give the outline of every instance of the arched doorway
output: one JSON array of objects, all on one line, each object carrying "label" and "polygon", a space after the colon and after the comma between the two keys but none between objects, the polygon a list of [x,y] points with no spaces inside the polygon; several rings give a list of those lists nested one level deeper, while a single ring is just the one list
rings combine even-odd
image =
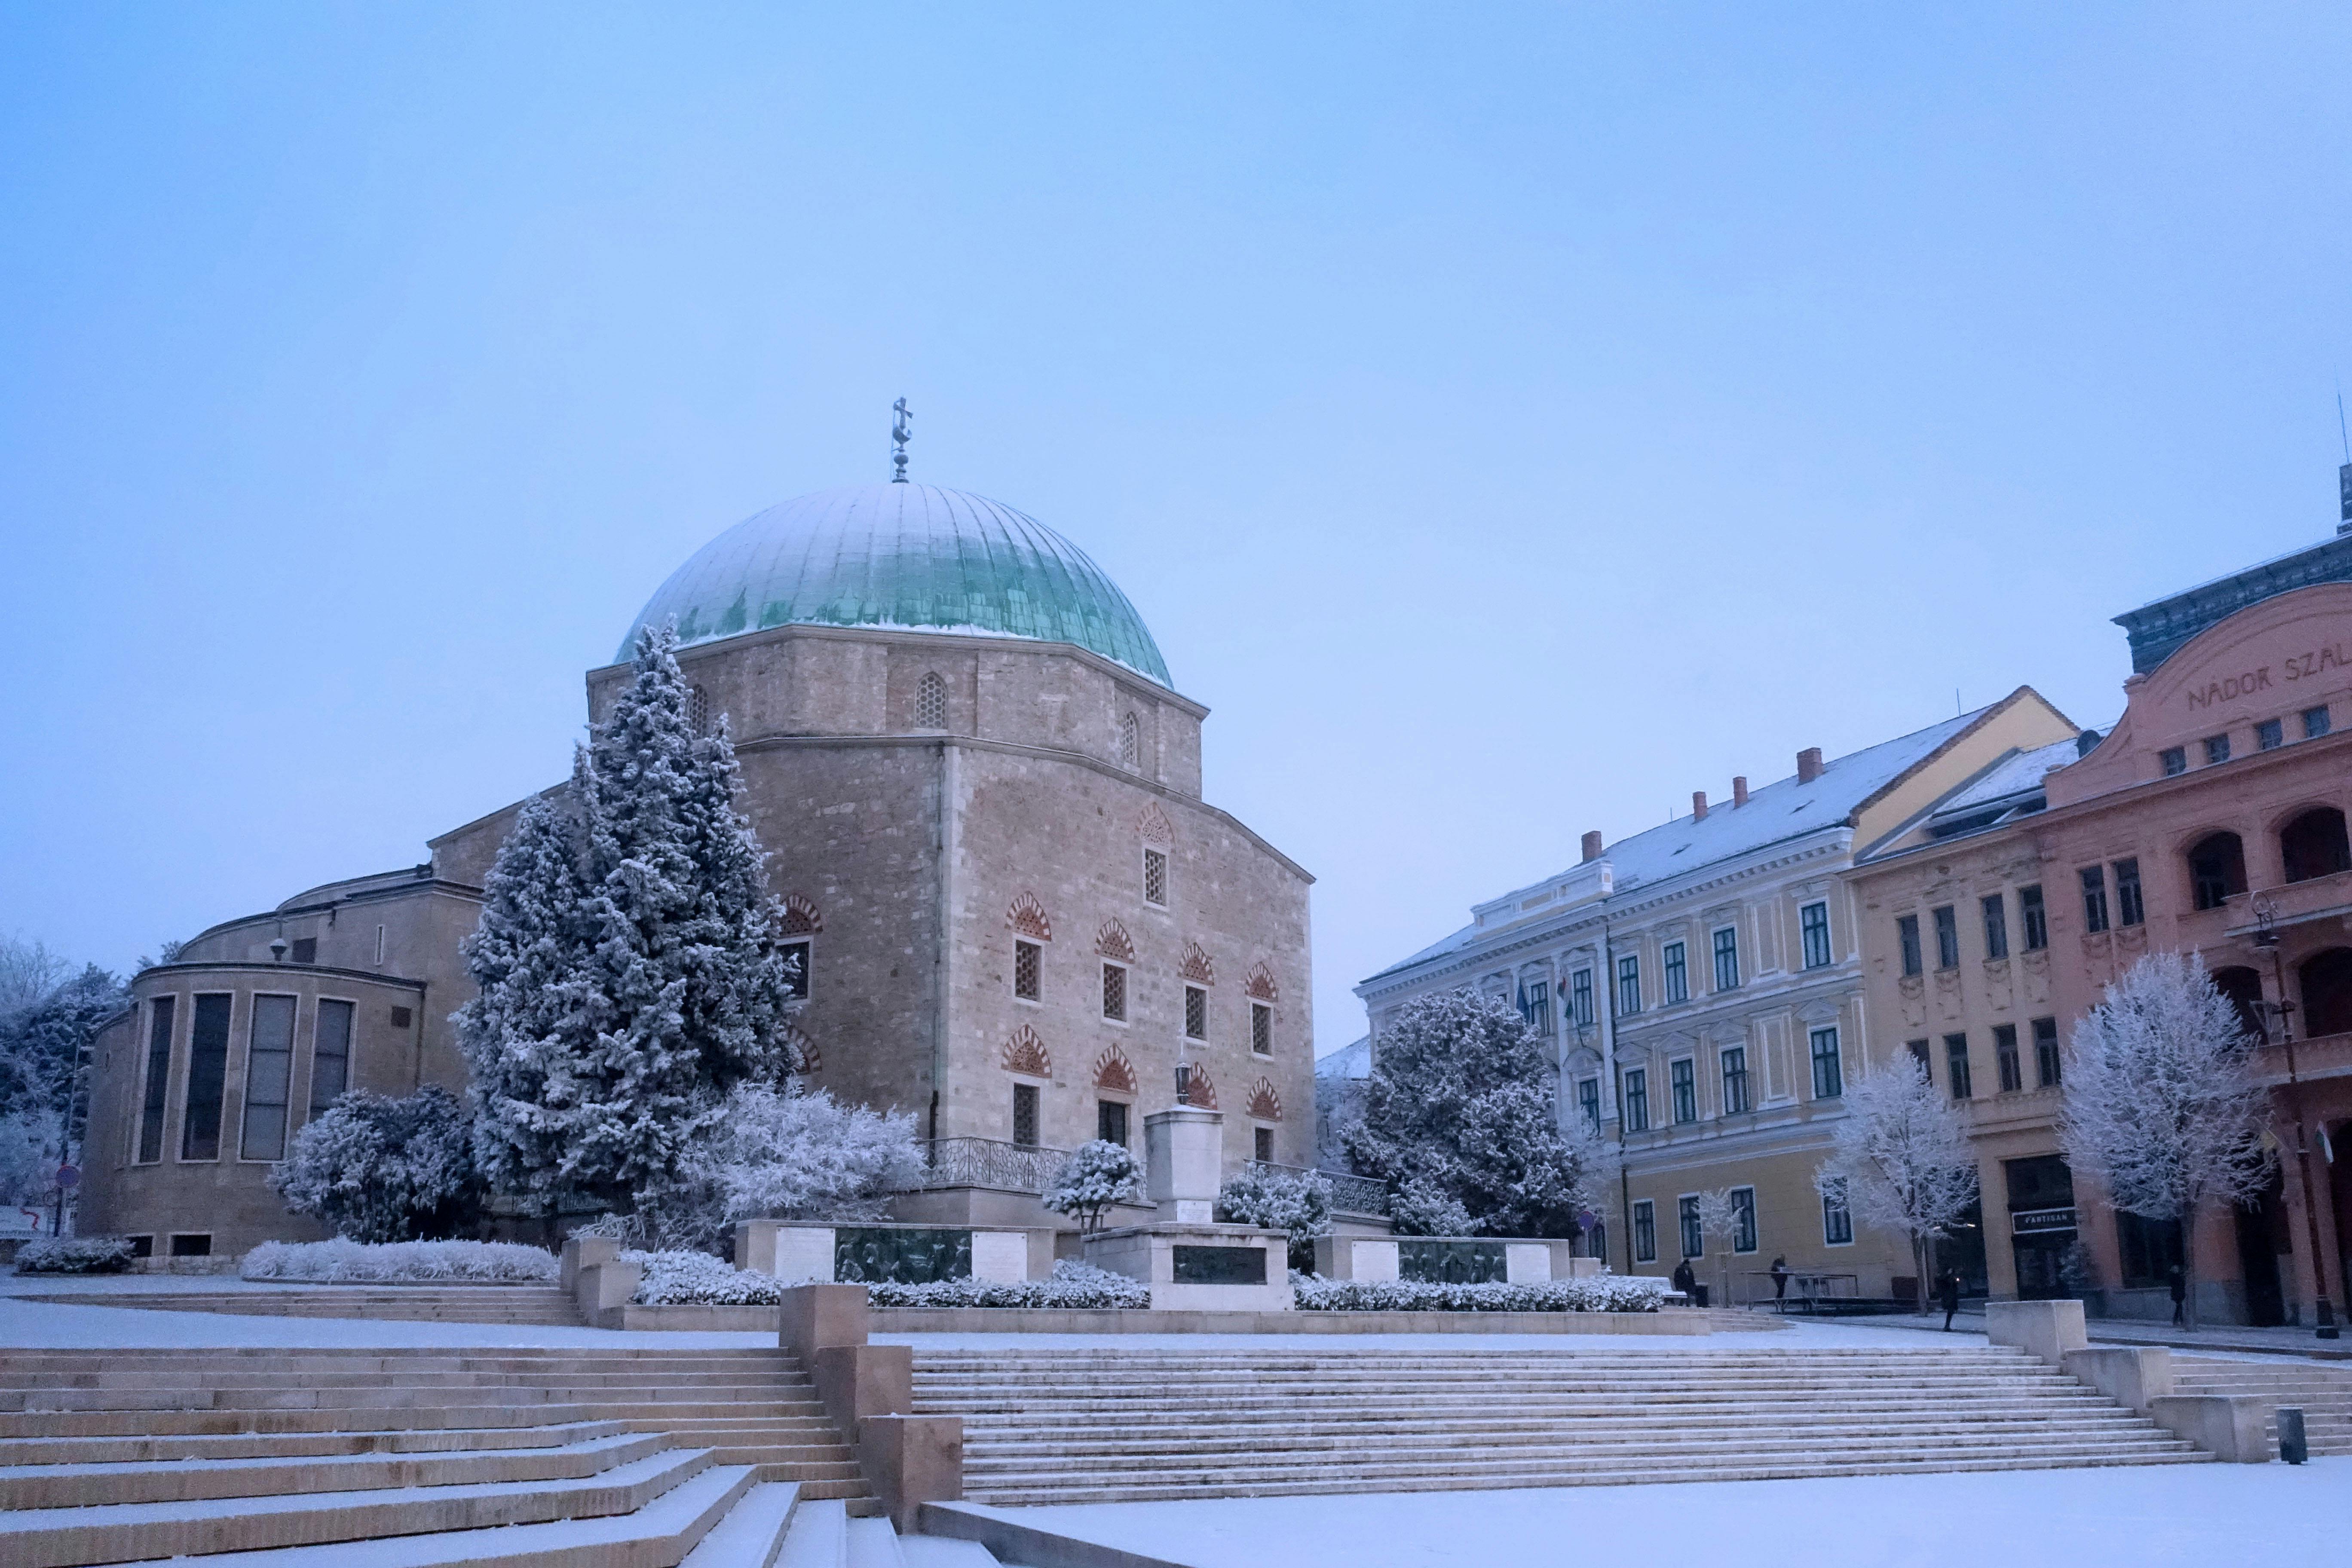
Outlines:
[{"label": "arched doorway", "polygon": [[2302,962],[2296,972],[2301,993],[2304,1032],[2307,1037],[2352,1032],[2352,947],[2327,950]]},{"label": "arched doorway", "polygon": [[2338,809],[2322,806],[2304,812],[2284,826],[2279,834],[2284,878],[2288,883],[2301,882],[2352,869],[2352,839],[2347,839],[2346,816]]},{"label": "arched doorway", "polygon": [[2195,909],[2201,910],[2221,907],[2226,899],[2247,891],[2242,839],[2235,833],[2223,831],[2210,834],[2191,846],[2187,855]]},{"label": "arched doorway", "polygon": [[2267,1043],[2268,1038],[2261,976],[2254,968],[2244,966],[2231,966],[2212,971],[2210,979],[2217,991],[2233,1005],[2242,1029],[2258,1042]]}]

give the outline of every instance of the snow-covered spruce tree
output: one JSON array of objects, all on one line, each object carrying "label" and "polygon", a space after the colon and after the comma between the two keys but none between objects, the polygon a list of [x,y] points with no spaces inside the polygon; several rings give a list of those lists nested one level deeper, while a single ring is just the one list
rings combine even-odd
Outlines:
[{"label": "snow-covered spruce tree", "polygon": [[1078,1216],[1083,1232],[1090,1234],[1099,1227],[1103,1213],[1117,1202],[1136,1200],[1140,1194],[1142,1171],[1132,1152],[1122,1144],[1097,1139],[1081,1145],[1063,1163],[1043,1202],[1047,1210]]},{"label": "snow-covered spruce tree", "polygon": [[266,1180],[291,1212],[316,1217],[343,1238],[363,1243],[446,1239],[476,1226],[487,1194],[474,1161],[471,1121],[457,1099],[437,1085],[427,1085],[413,1095],[396,1099],[359,1089],[346,1091],[296,1135],[287,1158],[272,1168]]},{"label": "snow-covered spruce tree", "polygon": [[1843,1100],[1846,1114],[1833,1123],[1832,1153],[1815,1171],[1815,1189],[1825,1197],[1841,1197],[1853,1218],[1866,1225],[1906,1236],[1912,1248],[1919,1308],[1924,1310],[1930,1280],[1931,1243],[1960,1223],[1978,1193],[1977,1160],[1964,1121],[1953,1103],[1935,1088],[1916,1058],[1906,1052],[1883,1064],[1867,1078],[1848,1086]]},{"label": "snow-covered spruce tree", "polygon": [[62,1130],[61,1153],[71,1153],[80,1143],[88,1110],[87,1092],[91,1045],[100,1027],[128,1006],[128,989],[115,975],[93,963],[62,980],[29,1003],[0,1017],[0,1114],[54,1115]]},{"label": "snow-covered spruce tree", "polygon": [[1406,1004],[1380,1031],[1360,1121],[1345,1134],[1349,1155],[1359,1169],[1395,1188],[1391,1215],[1401,1233],[1568,1237],[1578,1231],[1577,1213],[1591,1178],[1592,1143],[1563,1135],[1558,1124],[1557,1070],[1544,1044],[1512,1005],[1461,990],[1420,997]]},{"label": "snow-covered spruce tree", "polygon": [[2270,1097],[2257,1078],[2235,1006],[2214,987],[2200,956],[2152,952],[2140,959],[2075,1026],[2065,1069],[2060,1145],[2074,1173],[2102,1184],[2117,1208],[2148,1218],[2180,1222],[2188,1323],[2197,1324],[2196,1222],[2210,1205],[2242,1203],[2259,1194],[2268,1178],[2272,1155],[2264,1142]]},{"label": "snow-covered spruce tree", "polygon": [[1313,1271],[1315,1238],[1330,1233],[1331,1190],[1329,1182],[1316,1171],[1296,1173],[1275,1171],[1252,1163],[1223,1183],[1214,1203],[1218,1220],[1286,1231],[1290,1267],[1302,1271]]},{"label": "snow-covered spruce tree", "polygon": [[734,1089],[711,1131],[690,1153],[676,1199],[656,1206],[646,1216],[646,1240],[660,1247],[718,1250],[730,1226],[750,1218],[870,1219],[881,1217],[889,1194],[919,1184],[925,1169],[913,1115],[839,1103],[828,1093],[747,1082]]},{"label": "snow-covered spruce tree", "polygon": [[502,847],[501,862],[512,874],[498,929],[487,921],[469,962],[500,994],[462,1018],[470,1059],[489,1068],[479,1100],[489,1126],[483,1136],[502,1184],[518,1187],[544,1205],[577,1194],[625,1214],[691,1201],[686,1165],[738,1083],[781,1079],[790,986],[756,837],[735,806],[740,773],[726,721],[698,734],[669,627],[638,636],[633,679],[595,727],[574,768],[578,835],[567,858],[552,824],[541,820],[524,842]]}]

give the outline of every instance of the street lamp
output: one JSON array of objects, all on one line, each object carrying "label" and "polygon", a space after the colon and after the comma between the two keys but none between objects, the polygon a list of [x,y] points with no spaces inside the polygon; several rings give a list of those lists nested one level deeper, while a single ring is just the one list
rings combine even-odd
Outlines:
[{"label": "street lamp", "polygon": [[2276,905],[2268,898],[2261,898],[2252,903],[2258,927],[2252,940],[2255,947],[2269,955],[2277,1001],[2263,1005],[2278,1016],[2289,1078],[2290,1100],[2296,1133],[2296,1157],[2315,1293],[2315,1337],[2325,1340],[2339,1339],[2328,1289],[2326,1268],[2323,1262],[2309,1158],[2308,1138],[2297,1070],[2291,1016],[2294,1007],[2284,991],[2279,934],[2275,928]]}]

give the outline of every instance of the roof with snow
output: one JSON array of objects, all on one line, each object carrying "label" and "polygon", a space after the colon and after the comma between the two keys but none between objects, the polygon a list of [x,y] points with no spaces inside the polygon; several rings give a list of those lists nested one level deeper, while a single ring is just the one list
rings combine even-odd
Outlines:
[{"label": "roof with snow", "polygon": [[1368,1034],[1347,1046],[1318,1058],[1314,1064],[1314,1076],[1319,1079],[1359,1079],[1368,1078],[1370,1070],[1370,1040]]},{"label": "roof with snow", "polygon": [[[1686,816],[1607,846],[1602,857],[1611,866],[1616,894],[1848,822],[1861,806],[1992,710],[1989,706],[1826,763],[1816,779],[1801,783],[1793,774],[1752,792],[1746,806],[1715,805],[1704,818]],[[1368,978],[1367,983],[1472,947],[1494,929],[1474,923]],[[1517,903],[1575,878],[1590,867],[1575,867],[1497,897],[1490,907]]]},{"label": "roof with snow", "polygon": [[785,625],[824,625],[1023,638],[1075,644],[1171,689],[1173,684],[1149,627],[1116,584],[1072,542],[1022,512],[974,494],[911,483],[885,483],[824,490],[787,501],[731,527],[692,556],[652,596],[625,636],[615,662],[630,658],[638,629],[676,620],[681,647]]}]

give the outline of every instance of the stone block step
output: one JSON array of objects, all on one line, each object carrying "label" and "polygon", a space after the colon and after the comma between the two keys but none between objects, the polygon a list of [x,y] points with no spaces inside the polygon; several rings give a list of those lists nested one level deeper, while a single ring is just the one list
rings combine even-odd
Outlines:
[{"label": "stone block step", "polygon": [[852,1518],[847,1521],[845,1560],[847,1568],[906,1568],[896,1531],[886,1518]]},{"label": "stone block step", "polygon": [[774,1568],[846,1568],[849,1512],[839,1500],[814,1498],[804,1490]]},{"label": "stone block step", "polygon": [[672,1449],[615,1467],[588,1479],[541,1482],[446,1485],[400,1490],[332,1492],[188,1502],[140,1503],[28,1510],[0,1515],[0,1560],[14,1568],[50,1568],[337,1542],[631,1513],[712,1466],[706,1451]]},{"label": "stone block step", "polygon": [[89,1464],[343,1455],[369,1453],[433,1453],[464,1449],[551,1447],[630,1430],[621,1422],[582,1422],[555,1426],[483,1429],[273,1434],[242,1433],[215,1436],[127,1436],[0,1438],[0,1465]]},{"label": "stone block step", "polygon": [[682,1561],[681,1568],[773,1568],[801,1502],[801,1489],[793,1483],[761,1480],[756,1482]]}]

